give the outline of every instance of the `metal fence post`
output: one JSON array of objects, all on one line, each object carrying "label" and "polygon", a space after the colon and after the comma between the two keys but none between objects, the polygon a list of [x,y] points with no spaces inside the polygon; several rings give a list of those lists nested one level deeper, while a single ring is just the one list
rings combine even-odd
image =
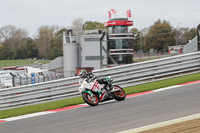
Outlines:
[{"label": "metal fence post", "polygon": [[53,74],[49,74],[51,75],[51,80],[54,80]]},{"label": "metal fence post", "polygon": [[38,84],[40,81],[40,79],[38,74],[35,75],[38,77]]},{"label": "metal fence post", "polygon": [[26,84],[28,84],[28,77],[25,73],[24,75],[26,76]]},{"label": "metal fence post", "polygon": [[20,80],[20,87],[22,85],[21,78],[21,77],[18,73],[17,75],[19,76]]},{"label": "metal fence post", "polygon": [[49,81],[49,77],[47,73],[46,78],[47,76],[47,81]]},{"label": "metal fence post", "polygon": [[14,74],[10,72],[10,74],[12,77],[12,84],[14,88],[15,85],[15,75]]}]

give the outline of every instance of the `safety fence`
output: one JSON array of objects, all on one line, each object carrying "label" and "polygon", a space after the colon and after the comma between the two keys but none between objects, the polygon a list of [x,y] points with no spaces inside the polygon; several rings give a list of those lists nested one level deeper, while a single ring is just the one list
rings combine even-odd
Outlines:
[{"label": "safety fence", "polygon": [[32,76],[32,75],[30,76],[26,74],[22,75],[18,74],[13,74],[12,77],[12,82],[13,86],[20,86],[25,85],[38,83],[43,82],[54,80],[60,79],[63,78],[63,75],[59,74],[35,74]]},{"label": "safety fence", "polygon": [[33,76],[31,75],[20,73],[14,73],[10,72],[9,77],[5,78],[6,79],[1,78],[0,86],[0,90],[2,88],[6,88],[20,86],[31,84],[33,84],[43,82],[54,80],[60,79],[64,77],[63,76],[62,74],[34,74]]},{"label": "safety fence", "polygon": [[[182,74],[186,74],[194,72],[200,70],[200,52],[196,52],[194,53],[186,54],[170,57],[142,62],[125,65],[115,67],[111,68],[102,69],[93,71],[96,75],[101,76],[110,76],[114,79],[113,83],[121,86],[122,87],[127,87],[131,86],[145,83],[164,79],[169,78],[173,76],[177,76]],[[41,103],[52,101],[74,97],[79,96],[78,90],[79,86],[78,81],[79,83],[79,77],[73,77],[44,82],[31,85],[27,85],[23,86],[4,89],[0,89],[0,110],[8,109],[9,108],[13,108]]]}]

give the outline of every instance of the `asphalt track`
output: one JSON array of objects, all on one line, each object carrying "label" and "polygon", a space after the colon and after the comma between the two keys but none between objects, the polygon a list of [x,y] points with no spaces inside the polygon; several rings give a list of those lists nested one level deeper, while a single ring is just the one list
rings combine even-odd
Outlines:
[{"label": "asphalt track", "polygon": [[69,110],[36,117],[13,121],[2,123],[0,123],[0,133],[94,133],[103,133],[101,132],[111,133],[118,132],[135,128],[153,124],[195,114],[200,113],[200,82],[195,84],[187,85],[185,86],[163,91],[156,92],[144,95],[133,97],[121,102],[114,101],[107,103],[103,103],[96,107],[86,107]]}]

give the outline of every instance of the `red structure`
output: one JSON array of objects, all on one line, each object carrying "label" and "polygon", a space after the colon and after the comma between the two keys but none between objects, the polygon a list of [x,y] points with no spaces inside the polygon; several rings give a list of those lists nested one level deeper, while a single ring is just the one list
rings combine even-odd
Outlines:
[{"label": "red structure", "polygon": [[[109,30],[109,33],[107,39],[108,39],[107,46],[107,50],[109,53],[117,63],[118,64],[126,64],[133,63],[133,34],[128,32],[128,27],[133,25],[133,21],[128,20],[128,18],[113,18],[103,24],[106,28],[107,26]],[[114,65],[112,61],[108,57],[108,64],[109,66],[113,66]]]},{"label": "red structure", "polygon": [[2,70],[16,70],[17,68],[17,66],[12,66],[8,67],[2,67]]}]

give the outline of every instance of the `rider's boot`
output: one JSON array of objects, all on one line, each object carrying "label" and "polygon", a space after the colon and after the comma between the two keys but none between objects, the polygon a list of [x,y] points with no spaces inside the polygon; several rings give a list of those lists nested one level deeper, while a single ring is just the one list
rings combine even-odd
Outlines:
[{"label": "rider's boot", "polygon": [[113,85],[110,83],[108,84],[109,88],[109,92],[112,92],[113,88]]}]

